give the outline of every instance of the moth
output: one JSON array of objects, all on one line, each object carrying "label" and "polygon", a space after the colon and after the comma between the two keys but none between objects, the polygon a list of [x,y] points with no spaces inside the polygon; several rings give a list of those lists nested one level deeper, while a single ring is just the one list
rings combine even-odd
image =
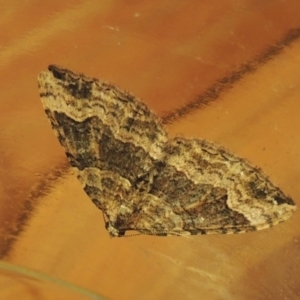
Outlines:
[{"label": "moth", "polygon": [[225,234],[246,232],[268,228],[289,218],[296,209],[295,203],[276,186],[257,168],[218,145],[204,140],[179,137],[170,138],[163,126],[161,119],[148,109],[144,103],[130,94],[112,85],[51,64],[47,71],[41,72],[38,77],[38,83],[41,100],[52,127],[71,165],[75,169],[84,190],[98,208],[103,212],[108,232],[112,237],[123,236],[129,231],[136,231],[142,234],[164,236],[168,235]]}]

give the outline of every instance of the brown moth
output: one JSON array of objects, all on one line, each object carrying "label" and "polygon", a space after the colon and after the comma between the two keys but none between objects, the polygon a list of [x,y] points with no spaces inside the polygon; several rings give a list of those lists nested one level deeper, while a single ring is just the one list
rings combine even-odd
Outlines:
[{"label": "brown moth", "polygon": [[126,231],[134,230],[143,234],[158,235],[187,235],[221,233],[239,233],[267,228],[286,220],[292,215],[296,208],[295,204],[258,169],[218,145],[199,139],[188,139],[179,137],[169,138],[159,117],[149,110],[140,100],[110,84],[99,81],[51,64],[47,71],[40,73],[38,79],[40,95],[43,106],[60,143],[63,147],[71,165],[76,171],[86,193],[103,213],[106,220],[106,227],[111,236],[123,236]]}]

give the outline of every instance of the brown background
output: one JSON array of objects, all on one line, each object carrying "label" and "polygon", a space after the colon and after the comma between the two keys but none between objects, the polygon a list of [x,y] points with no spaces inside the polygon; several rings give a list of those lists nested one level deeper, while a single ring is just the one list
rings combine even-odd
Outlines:
[{"label": "brown background", "polygon": [[300,299],[300,223],[298,210],[290,220],[271,229],[246,234],[164,238],[148,236],[110,239],[104,227],[101,211],[97,210],[85,194],[76,178],[68,166],[64,153],[50,127],[39,101],[36,76],[52,62],[113,83],[141,98],[154,111],[162,117],[170,135],[204,138],[218,143],[263,169],[266,174],[299,204],[300,196],[300,138],[299,134],[300,102],[300,4],[299,0],[183,1],[166,0],[152,1],[35,1],[24,1],[2,1],[0,15],[0,77],[1,81],[0,106],[0,252],[2,260],[62,279],[112,299]]}]

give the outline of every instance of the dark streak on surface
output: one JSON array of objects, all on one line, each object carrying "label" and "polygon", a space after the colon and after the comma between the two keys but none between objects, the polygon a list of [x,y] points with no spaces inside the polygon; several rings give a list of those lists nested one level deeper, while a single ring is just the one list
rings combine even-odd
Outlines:
[{"label": "dark streak on surface", "polygon": [[212,86],[208,88],[200,95],[194,100],[162,117],[163,124],[167,124],[172,123],[177,120],[184,117],[193,111],[200,108],[200,107],[208,105],[219,98],[221,94],[227,91],[233,87],[235,83],[236,83],[247,75],[257,70],[259,67],[264,65],[274,57],[282,52],[284,48],[290,45],[300,37],[300,28],[295,28],[288,31],[286,35],[280,40],[263,51],[258,55],[244,64],[240,65],[239,69],[224,77],[216,81]]},{"label": "dark streak on surface", "polygon": [[1,246],[0,258],[3,259],[8,255],[10,251],[13,247],[14,242],[16,241],[18,236],[22,233],[24,228],[26,228],[28,219],[32,216],[35,208],[38,204],[38,200],[51,192],[52,187],[56,184],[56,181],[66,175],[70,168],[69,163],[65,160],[64,162],[54,167],[47,173],[41,176],[41,178],[31,190],[27,198],[24,200],[22,214],[19,215],[14,228],[7,232],[7,236],[10,238],[5,239],[5,242]]}]

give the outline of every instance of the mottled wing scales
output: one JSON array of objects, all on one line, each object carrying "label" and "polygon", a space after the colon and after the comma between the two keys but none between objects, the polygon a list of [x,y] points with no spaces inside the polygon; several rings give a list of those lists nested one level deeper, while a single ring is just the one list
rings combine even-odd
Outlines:
[{"label": "mottled wing scales", "polygon": [[[282,191],[271,183],[267,177],[259,170],[253,167],[249,163],[214,144],[203,140],[195,140],[179,138],[175,138],[166,145],[166,168],[157,177],[153,184],[152,192],[167,202],[171,202],[173,206],[177,208],[185,223],[184,228],[189,231],[197,232],[198,230],[207,233],[232,233],[263,229],[288,219],[292,214],[295,208],[293,201],[288,197],[284,195]],[[172,178],[168,183],[166,178]]]},{"label": "mottled wing scales", "polygon": [[[160,120],[141,102],[135,99],[129,94],[110,85],[51,65],[49,71],[41,73],[38,78],[41,98],[45,110],[53,128],[61,144],[64,148],[71,164],[76,170],[85,190],[97,206],[101,208],[111,224],[121,229],[125,226],[127,230],[135,229],[131,221],[125,221],[132,218],[128,212],[136,212],[136,202],[143,202],[133,197],[138,197],[149,189],[153,175],[154,161],[162,158],[164,145],[168,139],[167,135],[161,124]],[[127,212],[125,219],[122,212]]]},{"label": "mottled wing scales", "polygon": [[76,171],[85,191],[96,205],[103,213],[107,222],[106,227],[111,236],[122,236],[127,230],[135,230],[141,233],[156,235],[179,235],[245,232],[269,227],[289,218],[295,209],[293,201],[274,185],[257,169],[251,166],[246,162],[218,146],[203,140],[177,138],[169,139],[158,117],[154,114],[140,101],[128,93],[120,90],[114,86],[56,66],[49,66],[48,71],[41,73],[38,78],[41,100],[53,128],[72,166]]}]

